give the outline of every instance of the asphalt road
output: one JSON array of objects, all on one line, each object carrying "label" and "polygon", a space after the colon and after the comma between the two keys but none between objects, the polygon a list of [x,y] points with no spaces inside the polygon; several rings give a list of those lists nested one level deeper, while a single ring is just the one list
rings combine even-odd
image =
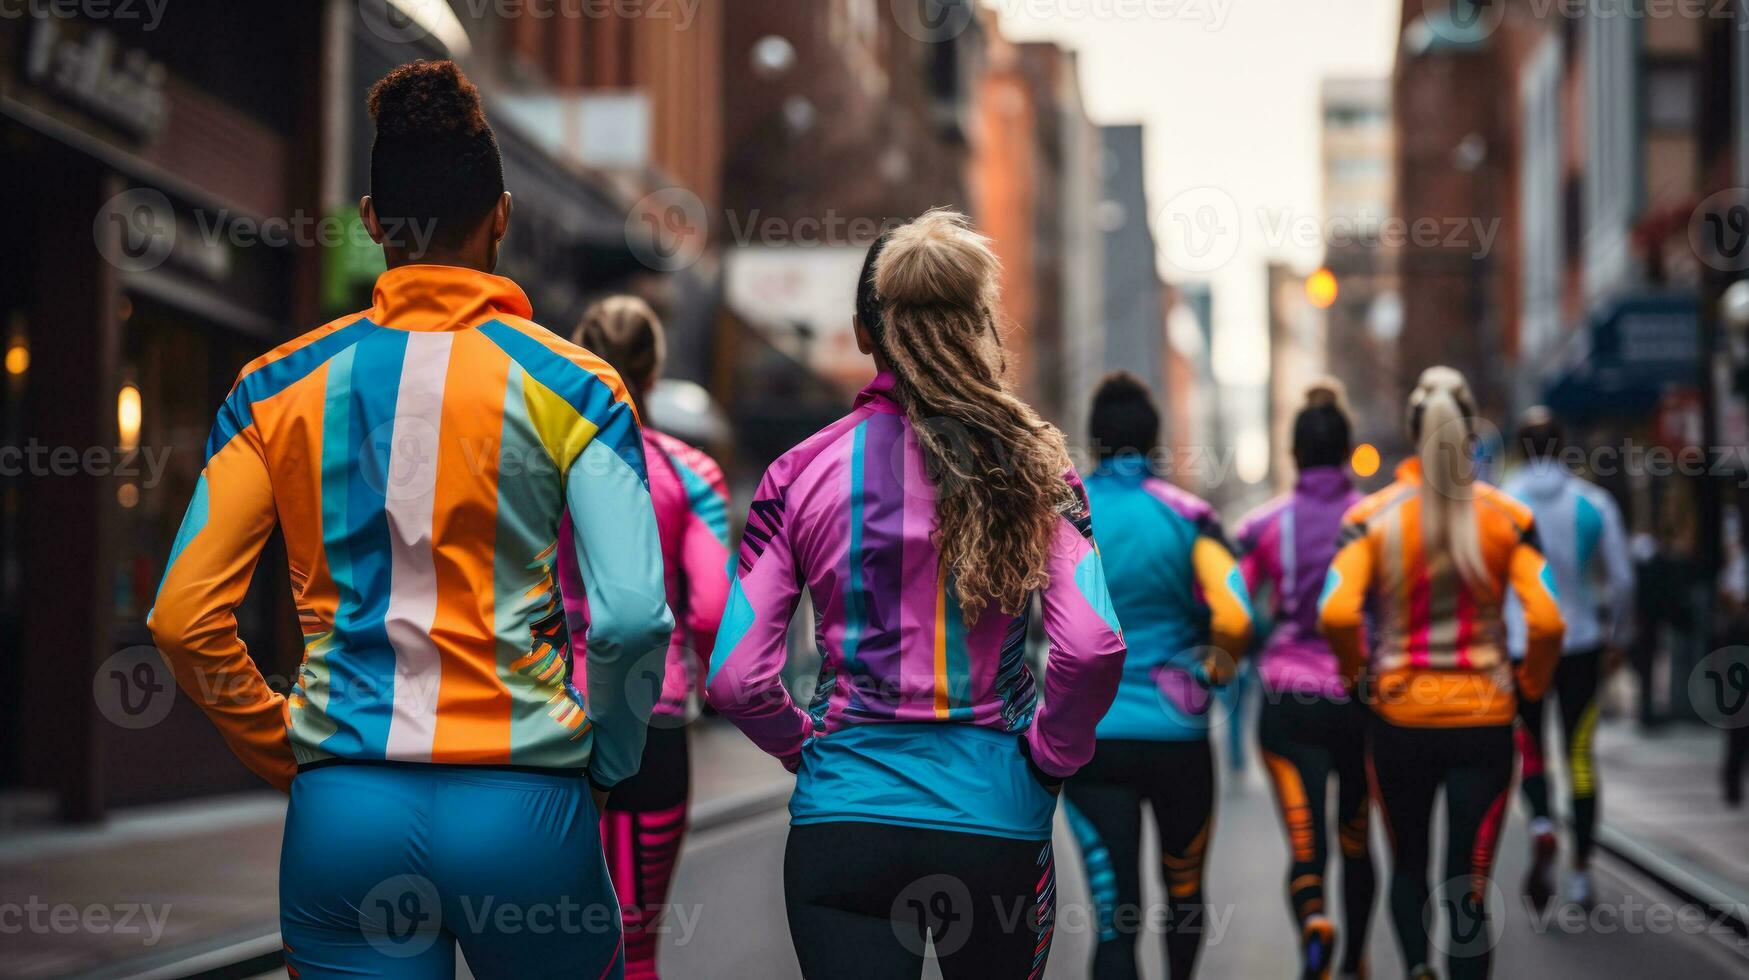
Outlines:
[{"label": "asphalt road", "polygon": [[[1679,902],[1630,869],[1600,857],[1594,873],[1600,900],[1589,921],[1555,920],[1539,928],[1518,900],[1518,885],[1526,864],[1524,820],[1519,812],[1509,824],[1498,866],[1499,897],[1494,914],[1505,923],[1496,954],[1496,978],[1676,977],[1691,980],[1749,976],[1749,943],[1696,917],[1678,917]],[[769,980],[799,976],[783,911],[781,873],[787,816],[778,812],[693,836],[686,848],[675,885],[675,909],[661,963],[664,977]],[[1208,878],[1212,928],[1197,971],[1204,978],[1294,977],[1297,945],[1282,891],[1288,854],[1270,795],[1261,778],[1253,774],[1223,785]],[[1093,939],[1088,929],[1087,893],[1072,842],[1058,826],[1059,922],[1047,978],[1085,977]],[[1370,946],[1373,977],[1402,977],[1403,966],[1383,907],[1382,881]],[[1143,971],[1150,978],[1164,977],[1158,943],[1144,938]]]}]

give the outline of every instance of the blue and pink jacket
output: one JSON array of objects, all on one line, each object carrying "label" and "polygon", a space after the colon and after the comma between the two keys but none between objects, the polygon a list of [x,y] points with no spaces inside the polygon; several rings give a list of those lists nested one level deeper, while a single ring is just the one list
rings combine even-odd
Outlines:
[{"label": "blue and pink jacket", "polygon": [[1273,594],[1273,628],[1258,664],[1260,678],[1267,692],[1309,694],[1338,699],[1346,698],[1346,689],[1336,657],[1319,630],[1319,600],[1330,564],[1335,554],[1343,514],[1362,499],[1340,467],[1310,467],[1301,472],[1292,491],[1256,509],[1241,522],[1236,536],[1241,568],[1248,586],[1254,594],[1267,582]]},{"label": "blue and pink jacket", "polygon": [[[645,463],[660,542],[666,600],[677,622],[660,671],[635,669],[632,687],[646,683],[650,689],[627,691],[635,708],[649,708],[657,726],[669,727],[687,720],[691,694],[700,688],[703,670],[716,637],[728,591],[729,540],[727,487],[720,467],[708,454],[674,437],[645,426],[643,430]],[[573,646],[572,657],[574,681],[583,688],[587,658],[586,631],[589,620],[587,595],[577,562],[568,549],[559,553],[560,582]]]},{"label": "blue and pink jacket", "polygon": [[1252,616],[1241,576],[1212,507],[1205,501],[1153,475],[1146,457],[1128,452],[1103,461],[1085,483],[1102,530],[1102,553],[1112,581],[1112,599],[1130,645],[1118,694],[1096,730],[1100,739],[1183,741],[1206,738],[1209,722],[1209,684],[1223,681],[1248,643]]},{"label": "blue and pink jacket", "polygon": [[[1077,481],[1078,512],[1063,515],[1049,561],[1050,584],[1039,592],[1043,628],[1052,645],[1041,702],[1024,658],[1029,616],[1011,616],[989,605],[975,624],[968,621],[931,537],[936,525],[936,494],[909,421],[892,395],[893,377],[882,373],[858,396],[853,411],[774,462],[756,492],[741,543],[739,565],[706,682],[709,702],[765,750],[800,772],[791,814],[797,823],[850,818],[957,830],[982,820],[985,832],[1024,838],[1047,833],[1054,800],[1028,773],[1019,738],[1037,767],[1050,777],[1067,777],[1092,758],[1095,724],[1112,700],[1126,651]],[[782,682],[789,624],[804,591],[812,601],[814,634],[823,660],[816,691],[806,708],[794,702]]]}]

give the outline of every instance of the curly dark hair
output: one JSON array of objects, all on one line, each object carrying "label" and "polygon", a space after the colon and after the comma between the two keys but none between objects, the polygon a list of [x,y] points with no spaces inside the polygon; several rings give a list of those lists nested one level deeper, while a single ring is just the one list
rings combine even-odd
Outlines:
[{"label": "curly dark hair", "polygon": [[1089,420],[1089,434],[1102,460],[1124,453],[1151,454],[1158,446],[1160,417],[1149,388],[1139,377],[1127,371],[1119,370],[1106,375],[1097,386],[1093,396]]},{"label": "curly dark hair", "polygon": [[377,81],[368,92],[367,105],[376,130],[371,159],[371,194],[377,215],[393,236],[393,223],[419,222],[431,225],[430,240],[450,246],[465,238],[495,205],[504,190],[503,169],[498,144],[484,113],[478,91],[453,62],[421,60],[399,66]]}]

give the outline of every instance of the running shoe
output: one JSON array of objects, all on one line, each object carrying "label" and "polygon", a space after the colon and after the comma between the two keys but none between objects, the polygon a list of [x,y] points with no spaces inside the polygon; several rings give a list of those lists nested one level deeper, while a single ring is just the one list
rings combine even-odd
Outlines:
[{"label": "running shoe", "polygon": [[1588,871],[1574,870],[1569,873],[1566,884],[1566,901],[1571,904],[1587,910],[1591,909],[1595,900],[1591,877]]},{"label": "running shoe", "polygon": [[1303,961],[1302,980],[1330,980],[1336,937],[1336,929],[1326,916],[1314,915],[1307,919],[1302,929],[1302,947]]},{"label": "running shoe", "polygon": [[1525,898],[1534,912],[1540,915],[1546,911],[1555,894],[1554,872],[1555,860],[1558,853],[1558,840],[1550,829],[1533,835],[1532,846],[1532,862],[1524,883]]}]

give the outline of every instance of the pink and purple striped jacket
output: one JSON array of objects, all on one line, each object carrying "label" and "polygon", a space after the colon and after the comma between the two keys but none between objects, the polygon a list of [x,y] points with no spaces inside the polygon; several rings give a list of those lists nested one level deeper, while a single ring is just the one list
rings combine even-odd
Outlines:
[{"label": "pink and purple striped jacket", "polygon": [[[645,459],[661,548],[667,602],[677,622],[662,664],[634,665],[627,695],[635,710],[649,710],[655,725],[669,728],[689,720],[690,695],[699,688],[702,670],[715,641],[728,592],[729,538],[727,489],[721,469],[710,456],[684,441],[646,426],[643,430]],[[573,682],[584,690],[588,604],[578,564],[570,549],[559,549],[559,575],[572,645]],[[570,528],[568,515],[560,538],[567,541]]]},{"label": "pink and purple striped jacket", "polygon": [[[883,372],[860,394],[852,412],[772,463],[756,493],[740,547],[739,565],[711,661],[706,690],[711,703],[762,748],[794,768],[806,741],[858,725],[904,722],[962,724],[1022,734],[1033,762],[1050,777],[1067,777],[1092,757],[1095,726],[1112,701],[1121,672],[1125,649],[1091,533],[1091,517],[1077,478],[1068,474],[1082,505],[1060,522],[1049,565],[1050,584],[1039,593],[1043,627],[1051,645],[1041,704],[1024,657],[1029,615],[1010,616],[991,605],[975,624],[967,623],[931,537],[936,525],[935,490],[909,422],[891,393],[894,379]],[[806,710],[793,701],[782,682],[788,628],[804,587],[812,598],[816,638],[823,660],[817,692]]]}]

